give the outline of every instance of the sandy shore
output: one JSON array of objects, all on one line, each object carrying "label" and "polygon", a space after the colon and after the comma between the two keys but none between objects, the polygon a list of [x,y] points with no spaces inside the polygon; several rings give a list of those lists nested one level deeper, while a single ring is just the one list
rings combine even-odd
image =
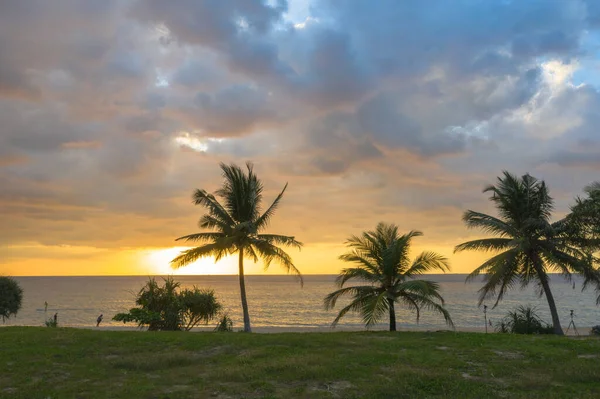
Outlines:
[{"label": "sandy shore", "polygon": [[[273,326],[265,327],[257,326],[252,329],[254,333],[260,333],[264,334],[275,333],[324,333],[349,332],[368,331],[362,328],[339,326],[334,329],[327,327],[305,327],[283,326]],[[94,330],[115,331],[145,331],[132,326],[116,326],[110,325],[97,327],[93,326],[65,326],[67,327]],[[416,331],[425,332],[448,331],[453,331],[448,329],[437,329],[413,327],[414,328],[399,328],[398,331],[414,332]],[[455,332],[485,333],[485,328],[469,327],[456,327]],[[580,327],[578,330],[580,336],[589,335],[592,327]],[[213,331],[214,327],[198,327],[191,330],[193,332],[204,332]],[[386,328],[369,329],[369,331],[386,331]],[[567,335],[572,336],[576,335],[574,331],[569,331]],[[240,331],[240,328],[234,328],[234,331]],[[491,328],[488,332],[494,332]]]}]

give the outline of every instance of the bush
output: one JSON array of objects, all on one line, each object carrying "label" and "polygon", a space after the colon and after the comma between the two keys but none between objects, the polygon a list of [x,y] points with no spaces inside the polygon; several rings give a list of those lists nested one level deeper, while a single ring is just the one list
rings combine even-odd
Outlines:
[{"label": "bush", "polygon": [[0,276],[0,316],[2,319],[3,323],[12,316],[16,316],[22,305],[23,291],[16,280],[12,278]]},{"label": "bush", "polygon": [[160,287],[154,278],[150,278],[146,285],[139,292],[136,299],[136,303],[139,307],[130,309],[128,313],[119,313],[112,318],[116,321],[129,322],[136,322],[140,328],[147,326],[149,330],[154,331],[160,330],[169,331],[189,330],[200,323],[207,323],[217,316],[222,307],[218,302],[213,290],[202,290],[196,287],[192,289],[179,290],[180,284],[171,277],[164,279],[164,285]]},{"label": "bush", "polygon": [[181,302],[182,316],[182,324],[185,330],[188,331],[196,325],[202,323],[207,324],[212,320],[217,317],[222,308],[221,304],[217,300],[213,290],[201,290],[194,286],[192,290],[187,289],[180,292],[179,297]]},{"label": "bush", "polygon": [[597,326],[592,327],[590,333],[592,335],[600,335],[600,325],[595,325]]},{"label": "bush", "polygon": [[58,322],[52,318],[50,318],[45,321],[46,328],[47,327],[54,328],[58,327]]},{"label": "bush", "polygon": [[226,313],[225,315],[223,315],[216,327],[214,331],[221,332],[232,332],[233,330],[233,322]]},{"label": "bush", "polygon": [[553,334],[553,326],[546,323],[537,315],[535,307],[527,306],[518,306],[514,311],[510,311],[496,326],[496,331],[502,333],[529,334]]}]

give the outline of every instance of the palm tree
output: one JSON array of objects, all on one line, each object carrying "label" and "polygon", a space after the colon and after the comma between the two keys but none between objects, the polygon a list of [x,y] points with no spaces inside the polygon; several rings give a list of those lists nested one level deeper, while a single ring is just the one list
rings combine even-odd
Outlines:
[{"label": "palm tree", "polygon": [[[359,312],[368,328],[384,317],[385,313],[389,313],[389,331],[396,331],[395,303],[416,311],[416,318],[418,323],[421,309],[425,308],[442,314],[446,322],[453,327],[450,315],[444,307],[444,300],[440,293],[439,285],[433,281],[414,279],[424,273],[432,270],[449,271],[449,264],[446,258],[433,252],[423,252],[411,262],[408,255],[412,238],[423,235],[418,231],[412,231],[404,235],[399,235],[398,226],[391,224],[379,223],[374,231],[363,232],[361,236],[351,236],[346,243],[351,251],[339,257],[341,260],[355,264],[355,267],[343,269],[335,281],[340,289],[328,295],[324,300],[325,308],[330,309],[334,308],[338,299],[344,296],[352,296],[352,302],[340,310],[332,325],[335,326],[344,315],[350,311]],[[350,280],[356,280],[368,284],[343,287]]]},{"label": "palm tree", "polygon": [[598,275],[590,261],[586,261],[585,253],[573,244],[572,237],[565,233],[565,221],[549,222],[553,206],[553,200],[550,196],[546,184],[527,174],[520,178],[505,171],[502,177],[498,177],[497,184],[486,187],[483,193],[492,193],[490,199],[498,210],[499,218],[470,210],[464,213],[463,220],[469,228],[478,228],[497,237],[469,241],[455,247],[455,252],[478,250],[493,252],[493,256],[478,267],[466,279],[470,281],[484,273],[484,285],[479,291],[479,306],[484,300],[496,297],[495,308],[510,288],[519,282],[523,288],[533,281],[537,284],[540,296],[545,294],[550,310],[555,334],[563,335],[555,302],[550,288],[548,272],[552,271],[561,273],[570,282],[573,273],[583,274],[587,282],[597,280]]},{"label": "palm tree", "polygon": [[571,207],[571,211],[563,221],[571,236],[580,241],[580,246],[587,247],[588,251],[594,252],[600,249],[600,182],[596,182],[589,185],[584,188],[585,197],[576,197],[576,203]]},{"label": "palm tree", "polygon": [[213,231],[190,234],[176,239],[188,242],[199,242],[201,245],[183,252],[170,262],[176,268],[184,266],[203,257],[214,257],[216,262],[228,255],[238,253],[240,290],[245,332],[251,332],[251,327],[246,294],[244,275],[244,257],[256,262],[262,259],[266,270],[273,260],[279,263],[289,272],[296,275],[302,285],[303,281],[300,271],[295,267],[291,257],[278,246],[291,246],[300,249],[302,244],[293,237],[280,235],[259,233],[266,228],[277,209],[287,187],[287,183],[268,209],[261,215],[261,206],[263,185],[254,172],[251,162],[246,164],[247,174],[235,164],[228,165],[220,163],[224,180],[222,187],[215,193],[224,203],[219,202],[215,196],[202,189],[197,189],[193,195],[194,204],[205,207],[208,212],[199,219],[200,229],[212,229]]}]

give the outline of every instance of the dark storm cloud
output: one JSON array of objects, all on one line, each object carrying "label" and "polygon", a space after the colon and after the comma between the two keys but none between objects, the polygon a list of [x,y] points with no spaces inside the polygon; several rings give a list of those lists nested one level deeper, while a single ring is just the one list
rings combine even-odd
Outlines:
[{"label": "dark storm cloud", "polygon": [[178,41],[185,43],[207,47],[219,52],[228,60],[229,67],[242,73],[269,76],[287,72],[285,66],[279,62],[277,47],[265,38],[275,23],[281,20],[282,14],[287,8],[287,1],[279,0],[273,7],[257,0],[237,0],[226,2],[213,1],[203,2],[188,0],[177,0],[169,2],[158,0],[141,0],[133,7],[132,15],[142,21],[153,23],[163,24]]}]

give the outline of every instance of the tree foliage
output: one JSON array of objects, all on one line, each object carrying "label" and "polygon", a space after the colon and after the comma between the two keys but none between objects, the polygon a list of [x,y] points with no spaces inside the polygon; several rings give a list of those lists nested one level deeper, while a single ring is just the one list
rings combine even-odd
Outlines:
[{"label": "tree foliage", "polygon": [[[596,182],[584,188],[584,197],[579,196],[575,198],[575,204],[571,207],[571,211],[561,222],[561,226],[566,236],[570,237],[572,243],[591,256],[600,249],[600,182]],[[598,259],[594,256],[589,259],[598,264]]]},{"label": "tree foliage", "polygon": [[233,330],[233,322],[230,317],[226,314],[223,314],[221,318],[216,327],[215,326],[215,331],[220,332],[232,332]]},{"label": "tree foliage", "polygon": [[286,190],[287,184],[267,209],[262,212],[263,183],[255,174],[251,163],[246,163],[247,171],[234,164],[228,165],[220,163],[223,176],[223,183],[220,189],[213,195],[202,189],[196,190],[193,195],[194,204],[204,207],[207,212],[199,220],[199,228],[212,231],[191,234],[178,238],[179,241],[200,243],[197,247],[184,251],[171,262],[173,267],[178,268],[189,264],[202,257],[214,257],[216,262],[229,255],[238,254],[240,287],[242,306],[244,317],[244,331],[250,332],[251,328],[246,296],[243,262],[244,258],[257,262],[262,259],[266,271],[272,262],[278,263],[289,273],[296,275],[302,284],[302,277],[291,258],[280,246],[294,247],[300,249],[302,244],[290,236],[262,233],[268,226],[275,213]]},{"label": "tree foliage", "polygon": [[188,331],[198,324],[206,324],[217,317],[222,308],[221,304],[217,301],[213,290],[201,290],[195,286],[191,289],[180,290],[180,284],[171,277],[164,279],[164,285],[160,286],[154,278],[150,278],[144,287],[137,293],[136,303],[139,307],[130,309],[128,313],[120,313],[114,316],[112,320],[126,322],[136,322],[140,328],[147,326],[150,331],[163,330],[173,331],[184,330]]},{"label": "tree foliage", "polygon": [[[324,303],[326,309],[333,309],[340,297],[348,296],[352,298],[351,303],[341,309],[333,322],[333,327],[349,312],[357,312],[361,315],[366,326],[371,326],[378,322],[388,313],[391,331],[396,331],[395,304],[399,304],[415,311],[417,323],[422,309],[432,310],[442,315],[447,323],[452,326],[452,320],[444,306],[444,300],[440,293],[440,286],[435,282],[416,278],[427,272],[436,270],[444,272],[450,269],[446,258],[433,252],[423,252],[411,261],[409,257],[409,250],[412,239],[423,234],[415,230],[401,236],[396,225],[383,223],[379,223],[374,231],[363,232],[361,236],[351,236],[346,243],[350,251],[340,256],[341,260],[354,264],[356,266],[343,269],[335,281],[340,289],[326,296]],[[344,286],[350,280],[362,283],[362,285]]]},{"label": "tree foliage", "polygon": [[479,291],[479,304],[488,299],[495,299],[494,308],[510,289],[519,283],[523,288],[533,282],[537,287],[540,296],[545,294],[550,308],[554,329],[557,334],[563,334],[550,286],[548,273],[553,272],[559,273],[570,282],[573,274],[581,274],[585,280],[584,288],[591,283],[597,286],[600,282],[600,276],[582,246],[585,242],[573,234],[573,225],[564,220],[552,223],[550,219],[554,204],[545,183],[527,174],[519,178],[505,171],[502,177],[498,177],[497,184],[486,187],[483,193],[491,193],[490,199],[497,209],[498,217],[470,210],[464,212],[463,219],[468,228],[476,228],[496,237],[469,241],[457,246],[455,252],[474,250],[491,252],[492,256],[469,275],[467,281],[484,274],[484,285]]},{"label": "tree foliage", "polygon": [[531,306],[523,306],[519,305],[515,310],[511,311],[497,324],[496,329],[497,332],[505,333],[526,334],[553,334],[553,326],[546,323],[538,316],[536,308]]},{"label": "tree foliage", "polygon": [[10,277],[0,276],[0,316],[4,322],[12,316],[16,316],[22,305],[23,291],[17,281]]}]

